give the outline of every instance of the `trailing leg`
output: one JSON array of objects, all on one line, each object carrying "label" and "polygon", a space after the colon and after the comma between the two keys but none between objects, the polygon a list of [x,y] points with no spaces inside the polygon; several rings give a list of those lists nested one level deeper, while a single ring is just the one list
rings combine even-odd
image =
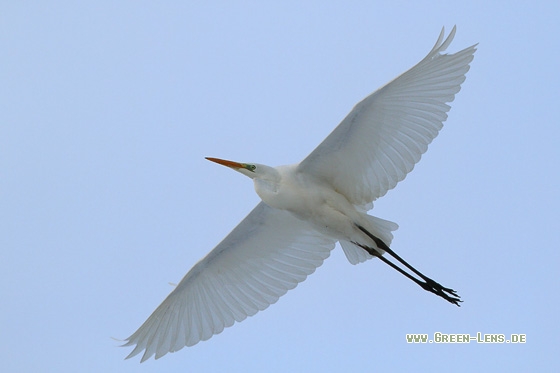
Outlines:
[{"label": "trailing leg", "polygon": [[409,264],[391,249],[380,239],[372,234],[363,227],[359,225],[356,226],[370,238],[374,241],[378,248],[379,248],[386,252],[418,276],[424,281],[419,280],[382,256],[378,251],[370,247],[354,242],[353,243],[367,251],[371,255],[380,258],[385,263],[416,283],[425,290],[433,293],[458,306],[461,301],[459,295],[452,289],[444,287],[440,284],[428,277],[424,275]]}]

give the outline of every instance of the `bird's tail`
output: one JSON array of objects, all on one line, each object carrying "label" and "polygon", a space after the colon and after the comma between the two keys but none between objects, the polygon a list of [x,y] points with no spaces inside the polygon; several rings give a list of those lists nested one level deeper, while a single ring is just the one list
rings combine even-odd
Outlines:
[{"label": "bird's tail", "polygon": [[[365,215],[369,223],[369,227],[370,233],[383,241],[388,247],[391,244],[393,237],[392,231],[398,230],[398,224],[387,220],[368,215]],[[341,240],[340,243],[345,254],[350,263],[354,265],[365,261],[373,257],[363,249],[348,241]]]}]

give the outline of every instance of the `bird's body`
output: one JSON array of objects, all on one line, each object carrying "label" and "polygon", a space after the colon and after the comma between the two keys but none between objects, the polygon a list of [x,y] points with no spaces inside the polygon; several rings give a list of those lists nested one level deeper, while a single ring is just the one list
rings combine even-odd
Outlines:
[{"label": "bird's body", "polygon": [[[437,135],[447,117],[448,105],[460,88],[476,48],[472,46],[454,54],[441,54],[452,41],[455,31],[454,27],[447,39],[443,41],[443,31],[431,52],[415,66],[361,101],[322,143],[299,164],[276,167],[211,158],[207,159],[231,168],[253,179],[256,192],[262,200],[244,220],[215,248],[192,268],[163,302],[137,331],[127,339],[127,346],[136,345],[129,358],[145,350],[142,361],[155,354],[156,359],[166,354],[208,339],[228,327],[268,307],[319,267],[338,241],[352,265],[376,257],[425,289],[458,306],[459,297],[454,290],[444,287],[421,273],[396,254],[390,246],[397,224],[366,214],[372,207],[372,202],[390,190],[410,172],[430,143]],[[407,269],[402,268],[388,259],[387,253]]]},{"label": "bird's body", "polygon": [[[356,208],[340,193],[309,175],[298,171],[296,165],[284,166],[273,169],[274,177],[265,179],[259,178],[254,179],[255,190],[264,203],[271,207],[289,212],[301,220],[310,222],[314,228],[336,239],[344,239],[349,240],[355,236],[354,222],[363,220]],[[261,165],[257,165],[257,170],[261,168]]]},{"label": "bird's body", "polygon": [[[310,223],[314,229],[338,241],[358,242],[375,246],[370,240],[357,226],[362,226],[374,234],[381,235],[382,228],[374,226],[369,215],[363,212],[361,206],[355,206],[342,194],[323,181],[298,169],[298,164],[273,168],[268,166],[256,164],[256,173],[261,172],[260,176],[253,178],[256,193],[266,205],[276,209],[287,211],[300,220]],[[382,255],[383,249],[377,248]]]}]

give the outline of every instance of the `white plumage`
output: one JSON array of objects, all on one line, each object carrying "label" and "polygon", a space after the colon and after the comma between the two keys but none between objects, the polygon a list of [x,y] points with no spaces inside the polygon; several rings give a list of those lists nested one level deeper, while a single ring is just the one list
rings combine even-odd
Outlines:
[{"label": "white plumage", "polygon": [[[412,268],[389,249],[396,224],[364,213],[372,207],[371,202],[385,194],[409,173],[442,127],[455,95],[459,91],[476,49],[474,45],[454,54],[443,54],[455,35],[455,27],[445,41],[443,29],[431,52],[415,66],[358,103],[334,131],[300,164],[274,168],[263,165],[240,163],[209,158],[213,161],[230,167],[252,178],[262,202],[215,248],[192,268],[163,302],[134,334],[129,337],[125,346],[136,345],[128,358],[145,351],[141,362],[154,355],[156,359],[166,354],[208,339],[228,327],[268,307],[318,268],[339,240],[349,261],[354,265],[376,256],[387,263],[382,254],[387,252],[411,269]],[[413,269],[425,282],[413,280],[424,288],[455,304],[460,301],[442,292],[457,296],[453,290],[445,288]]]}]

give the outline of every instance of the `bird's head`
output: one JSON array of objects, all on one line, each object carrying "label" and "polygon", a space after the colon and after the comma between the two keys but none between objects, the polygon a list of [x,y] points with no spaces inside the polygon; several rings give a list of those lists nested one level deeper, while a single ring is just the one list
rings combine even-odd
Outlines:
[{"label": "bird's head", "polygon": [[221,165],[226,166],[247,176],[253,179],[259,177],[263,170],[263,166],[256,164],[241,163],[227,160],[220,159],[218,158],[206,157],[207,160],[217,163]]},{"label": "bird's head", "polygon": [[226,160],[216,158],[206,157],[206,159],[233,169],[249,177],[253,180],[257,194],[265,201],[267,200],[268,196],[274,196],[277,194],[282,178],[278,169],[276,168],[260,164],[254,164],[242,163]]}]

